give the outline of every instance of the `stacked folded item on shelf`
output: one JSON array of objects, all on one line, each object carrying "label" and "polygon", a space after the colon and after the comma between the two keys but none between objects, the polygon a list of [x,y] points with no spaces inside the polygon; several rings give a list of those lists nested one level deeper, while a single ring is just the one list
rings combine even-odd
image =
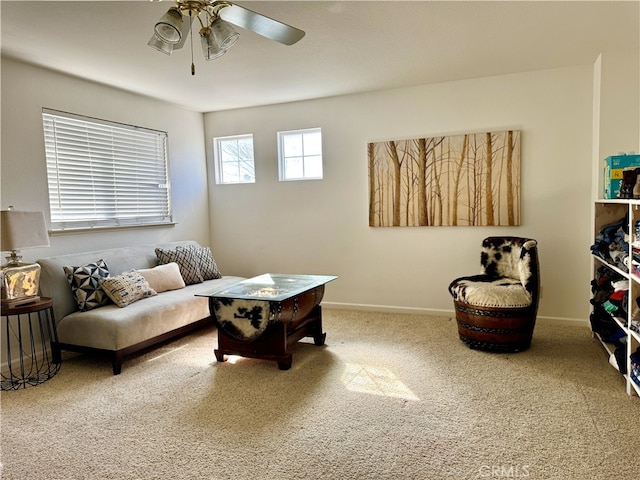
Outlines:
[{"label": "stacked folded item on shelf", "polygon": [[640,244],[633,243],[632,246],[631,267],[630,272],[635,275],[640,277]]},{"label": "stacked folded item on shelf", "polygon": [[591,247],[592,254],[601,258],[625,272],[628,272],[630,263],[629,258],[629,244],[628,217],[626,216],[613,223],[604,226],[596,236],[594,244]]},{"label": "stacked folded item on shelf", "polygon": [[619,329],[618,324],[613,320],[613,316],[624,319],[628,317],[628,301],[629,281],[621,275],[605,266],[601,266],[596,272],[595,278],[591,282],[592,297],[591,302],[594,308],[591,316],[592,330],[604,337],[608,337],[610,334],[609,330],[615,326]]},{"label": "stacked folded item on shelf", "polygon": [[630,329],[637,333],[640,333],[640,297],[636,297],[636,307],[632,311],[632,315],[630,321]]},{"label": "stacked folded item on shelf", "polygon": [[630,361],[631,367],[630,378],[638,385],[640,386],[640,347],[630,356],[631,363]]},{"label": "stacked folded item on shelf", "polygon": [[626,337],[622,337],[615,343],[616,347],[613,353],[610,355],[609,360],[610,365],[623,374],[628,374],[627,369],[626,356],[627,352],[626,341]]},{"label": "stacked folded item on shelf", "polygon": [[619,322],[626,323],[629,286],[629,280],[605,266],[601,266],[597,271],[594,279],[591,283],[592,287],[592,300],[593,310],[590,316],[591,330],[599,336],[602,341],[613,345],[613,352],[610,356],[609,363],[623,374],[627,374],[626,349],[626,333],[621,327],[619,323],[614,320],[614,316],[620,318]]}]

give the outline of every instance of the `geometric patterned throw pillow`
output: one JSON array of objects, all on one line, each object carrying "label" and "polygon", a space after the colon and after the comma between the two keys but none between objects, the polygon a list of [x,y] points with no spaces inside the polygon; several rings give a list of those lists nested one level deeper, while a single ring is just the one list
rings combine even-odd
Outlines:
[{"label": "geometric patterned throw pillow", "polygon": [[195,250],[179,246],[172,250],[167,250],[160,248],[156,248],[155,252],[160,264],[162,265],[173,262],[177,263],[182,277],[186,285],[202,283],[203,279],[198,265],[199,265]]},{"label": "geometric patterned throw pillow", "polygon": [[77,304],[80,311],[85,311],[105,305],[110,301],[108,297],[100,286],[101,280],[109,276],[109,272],[108,267],[102,258],[96,262],[81,266],[64,266],[63,268]]},{"label": "geometric patterned throw pillow", "polygon": [[141,299],[157,295],[157,292],[151,288],[143,275],[135,270],[131,270],[123,273],[117,276],[112,276],[102,279],[101,284],[102,288],[111,300],[119,307],[124,307]]},{"label": "geometric patterned throw pillow", "polygon": [[210,248],[192,245],[186,248],[191,248],[195,253],[200,271],[203,280],[218,279],[222,277],[211,252]]}]

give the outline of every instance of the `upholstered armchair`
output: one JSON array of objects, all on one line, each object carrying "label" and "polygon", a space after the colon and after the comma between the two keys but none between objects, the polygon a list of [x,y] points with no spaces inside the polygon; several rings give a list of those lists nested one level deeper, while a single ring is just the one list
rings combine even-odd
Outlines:
[{"label": "upholstered armchair", "polygon": [[538,307],[540,285],[539,266],[536,240],[524,238],[504,236],[505,237],[489,237],[483,240],[482,245],[480,274],[458,278],[449,284],[449,291],[453,298],[460,339],[471,348],[497,352],[516,352],[528,349],[532,339]]}]

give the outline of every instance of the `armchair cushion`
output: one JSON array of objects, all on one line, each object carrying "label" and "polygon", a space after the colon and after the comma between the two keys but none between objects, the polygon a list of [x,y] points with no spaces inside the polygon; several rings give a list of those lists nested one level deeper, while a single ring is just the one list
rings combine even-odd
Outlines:
[{"label": "armchair cushion", "polygon": [[480,307],[511,308],[521,308],[530,306],[535,299],[538,286],[537,269],[537,260],[532,258],[532,253],[537,247],[537,241],[515,237],[488,237],[482,242],[481,261],[481,273],[477,275],[467,276],[456,279],[449,285],[449,290],[455,301],[461,302]]},{"label": "armchair cushion", "polygon": [[531,306],[532,300],[532,295],[525,289],[520,281],[509,277],[498,277],[480,274],[482,275],[478,275],[458,278],[449,286],[449,290],[455,301],[461,302],[476,306],[487,307],[518,308]]}]

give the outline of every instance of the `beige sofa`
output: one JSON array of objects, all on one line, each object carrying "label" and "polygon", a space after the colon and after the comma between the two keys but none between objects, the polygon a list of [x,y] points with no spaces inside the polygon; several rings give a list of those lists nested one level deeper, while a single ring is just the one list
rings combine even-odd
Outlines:
[{"label": "beige sofa", "polygon": [[108,267],[109,276],[117,276],[127,271],[149,269],[158,265],[159,261],[156,255],[156,248],[167,250],[199,245],[192,241],[185,241],[153,245],[110,249],[44,258],[37,261],[41,266],[40,295],[53,298],[54,312],[57,327],[58,341],[52,343],[55,361],[59,362],[61,350],[106,353],[111,357],[114,375],[119,374],[125,357],[191,331],[212,322],[209,311],[208,299],[196,295],[243,279],[240,277],[228,276],[207,280],[175,289],[164,291],[121,307],[112,303],[85,311],[80,311],[76,298],[72,292],[64,267],[85,265],[103,259]]}]

